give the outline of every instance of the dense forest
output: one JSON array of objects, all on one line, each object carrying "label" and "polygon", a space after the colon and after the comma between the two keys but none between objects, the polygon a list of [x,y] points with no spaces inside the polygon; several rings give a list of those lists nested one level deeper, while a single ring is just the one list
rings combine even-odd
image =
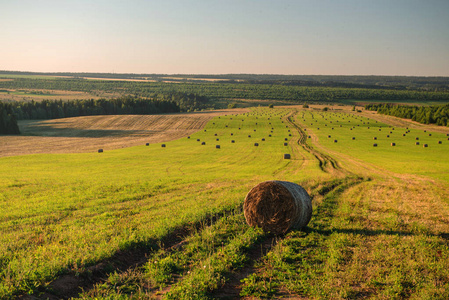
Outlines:
[{"label": "dense forest", "polygon": [[409,119],[425,124],[436,124],[442,126],[449,126],[449,104],[442,105],[426,106],[412,106],[389,104],[369,104],[364,107],[368,110],[376,111],[381,114],[383,114]]},{"label": "dense forest", "polygon": [[175,102],[163,100],[150,100],[137,98],[135,97],[127,96],[121,98],[106,100],[108,99],[88,100],[51,101],[49,100],[24,102],[13,102],[8,105],[18,120],[29,119],[52,119],[68,117],[72,117],[94,115],[111,115],[134,114],[154,114],[180,112],[180,108]]},{"label": "dense forest", "polygon": [[432,91],[416,90],[340,87],[308,86],[295,85],[290,82],[282,82],[282,84],[260,83],[256,84],[231,82],[225,83],[190,82],[173,83],[161,82],[113,81],[103,80],[71,79],[66,78],[48,79],[16,78],[9,81],[0,81],[0,89],[28,89],[61,90],[87,92],[93,94],[101,92],[128,95],[144,98],[164,98],[168,95],[176,98],[178,94],[193,95],[198,99],[187,98],[187,104],[179,103],[181,110],[203,109],[208,99],[212,100],[223,99],[252,99],[289,101],[293,103],[314,102],[336,102],[344,100],[359,101],[365,100],[380,101],[415,101],[422,102],[449,101],[449,91]]},{"label": "dense forest", "polygon": [[7,104],[3,103],[0,102],[0,134],[18,134],[20,133],[15,115],[13,111],[13,107],[11,104]]}]

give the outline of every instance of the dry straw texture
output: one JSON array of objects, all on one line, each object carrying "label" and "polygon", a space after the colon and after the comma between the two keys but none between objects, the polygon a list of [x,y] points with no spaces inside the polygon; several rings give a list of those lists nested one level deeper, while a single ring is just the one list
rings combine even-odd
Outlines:
[{"label": "dry straw texture", "polygon": [[285,233],[291,228],[299,229],[304,227],[309,223],[312,213],[312,206],[310,197],[302,187],[294,183],[283,181],[267,181],[259,184],[250,190],[245,199],[244,204],[244,213],[248,225],[253,226],[261,227],[264,231],[279,234]]}]

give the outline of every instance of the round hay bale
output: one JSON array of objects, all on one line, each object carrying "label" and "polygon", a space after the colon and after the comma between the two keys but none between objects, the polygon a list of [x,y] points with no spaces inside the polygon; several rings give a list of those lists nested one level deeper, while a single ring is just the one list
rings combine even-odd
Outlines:
[{"label": "round hay bale", "polygon": [[187,139],[190,139],[190,136],[188,136]]},{"label": "round hay bale", "polygon": [[415,140],[419,140],[419,137],[416,137]]},{"label": "round hay bale", "polygon": [[338,141],[339,140],[334,140],[334,143],[337,143]]},{"label": "round hay bale", "polygon": [[216,149],[220,149],[220,145],[216,145],[215,149],[216,147]]},{"label": "round hay bale", "polygon": [[291,155],[289,154],[284,154],[284,159],[291,159]]},{"label": "round hay bale", "polygon": [[215,133],[214,136],[217,136],[217,133]]},{"label": "round hay bale", "polygon": [[311,138],[310,134],[308,137],[309,138]]},{"label": "round hay bale", "polygon": [[428,147],[428,144],[423,144],[423,147]]},{"label": "round hay bale", "polygon": [[374,142],[373,147],[377,147],[377,143],[375,143]]},{"label": "round hay bale", "polygon": [[[284,138],[285,141],[288,141],[288,138]],[[309,135],[309,137],[310,137],[310,136]]]},{"label": "round hay bale", "polygon": [[331,135],[328,135],[328,138],[331,138]]},{"label": "round hay bale", "polygon": [[289,134],[290,137],[293,135]]},{"label": "round hay bale", "polygon": [[161,147],[166,147],[166,145],[165,144],[161,144]]},{"label": "round hay bale", "polygon": [[219,138],[217,138],[216,141],[219,141]]},{"label": "round hay bale", "polygon": [[271,133],[270,135],[269,133],[269,137],[272,137]]},{"label": "round hay bale", "polygon": [[262,141],[265,141],[265,138],[262,138]]},{"label": "round hay bale", "polygon": [[415,145],[420,145],[420,142],[415,142]]},{"label": "round hay bale", "polygon": [[352,137],[352,140],[355,140],[355,137]]},{"label": "round hay bale", "polygon": [[264,231],[279,234],[285,233],[291,228],[299,229],[305,227],[310,221],[312,214],[312,205],[311,200],[304,188],[294,183],[283,181],[267,181],[259,184],[251,189],[245,198],[243,208],[246,221],[248,225],[255,227],[261,227]]},{"label": "round hay bale", "polygon": [[206,145],[206,142],[202,142],[201,145]]},{"label": "round hay bale", "polygon": [[438,141],[438,144],[442,144],[442,141]]},{"label": "round hay bale", "polygon": [[248,135],[248,138],[251,138],[251,135]]},{"label": "round hay bale", "polygon": [[197,139],[198,143],[200,140],[201,139]]},{"label": "round hay bale", "polygon": [[406,134],[402,134],[402,136],[406,136]]},{"label": "round hay bale", "polygon": [[258,143],[254,143],[254,146],[259,146],[259,144]]},{"label": "round hay bale", "polygon": [[432,136],[431,132],[430,134],[429,132],[429,136]]},{"label": "round hay bale", "polygon": [[98,153],[103,153],[103,149],[98,149]]},{"label": "round hay bale", "polygon": [[146,143],[146,146],[149,146],[149,143]]},{"label": "round hay bale", "polygon": [[395,143],[391,143],[391,146],[396,146],[396,144]]},{"label": "round hay bale", "polygon": [[377,140],[377,137],[373,137],[373,140]]},{"label": "round hay bale", "polygon": [[231,143],[235,143],[235,140],[231,140]]},{"label": "round hay bale", "polygon": [[284,143],[284,146],[288,146],[288,143]]}]

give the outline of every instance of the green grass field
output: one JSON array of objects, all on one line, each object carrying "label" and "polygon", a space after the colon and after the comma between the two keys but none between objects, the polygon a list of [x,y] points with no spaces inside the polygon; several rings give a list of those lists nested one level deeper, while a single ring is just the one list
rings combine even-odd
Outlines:
[{"label": "green grass field", "polygon": [[[405,128],[396,128],[356,115],[308,110],[256,108],[247,114],[216,117],[200,132],[172,142],[140,146],[101,153],[32,155],[0,158],[0,186],[0,298],[10,298],[29,293],[41,298],[52,297],[95,299],[161,298],[178,299],[302,297],[316,299],[447,299],[449,295],[449,174],[449,140],[441,133],[419,131],[411,127],[404,138]],[[247,226],[242,213],[243,200],[247,192],[258,183],[273,179],[290,181],[302,185],[312,197],[314,209],[312,220],[304,231],[291,231],[283,236],[273,236]],[[291,153],[292,160],[283,160],[283,153]],[[417,136],[421,145],[415,146]]]}]

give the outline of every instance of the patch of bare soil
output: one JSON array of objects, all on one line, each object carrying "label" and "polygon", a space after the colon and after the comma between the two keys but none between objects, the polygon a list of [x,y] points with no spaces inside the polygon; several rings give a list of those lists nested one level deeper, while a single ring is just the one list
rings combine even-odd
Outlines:
[{"label": "patch of bare soil", "polygon": [[220,110],[205,112],[158,115],[134,115],[90,116],[48,120],[19,121],[19,127],[22,134],[15,136],[0,136],[0,157],[44,153],[73,153],[94,152],[100,149],[109,150],[146,144],[172,141],[192,134],[202,129],[212,117],[228,114],[242,113],[247,111],[242,109],[234,109],[232,110]]}]

